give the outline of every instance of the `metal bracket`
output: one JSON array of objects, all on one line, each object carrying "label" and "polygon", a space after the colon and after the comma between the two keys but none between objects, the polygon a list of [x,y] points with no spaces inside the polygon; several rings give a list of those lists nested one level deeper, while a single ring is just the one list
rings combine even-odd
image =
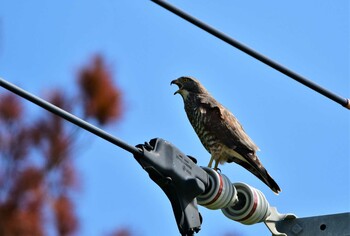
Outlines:
[{"label": "metal bracket", "polygon": [[264,221],[265,225],[266,225],[272,234],[274,236],[287,236],[287,234],[280,232],[276,227],[277,223],[285,220],[292,219],[296,219],[296,216],[293,214],[289,213],[285,214],[281,214],[278,212],[276,207],[270,207],[269,212],[270,210],[270,214]]},{"label": "metal bracket", "polygon": [[350,212],[345,213],[336,214],[299,218],[287,218],[283,220],[275,222],[276,229],[280,232],[285,233],[279,235],[298,236],[308,236],[312,235],[323,236],[350,236]]}]

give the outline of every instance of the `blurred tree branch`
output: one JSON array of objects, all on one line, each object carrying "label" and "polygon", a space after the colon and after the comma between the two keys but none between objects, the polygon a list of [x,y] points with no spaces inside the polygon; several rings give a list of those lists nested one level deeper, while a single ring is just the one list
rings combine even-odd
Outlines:
[{"label": "blurred tree branch", "polygon": [[[45,112],[38,118],[29,118],[19,98],[9,93],[2,93],[0,99],[0,235],[46,235],[50,232],[59,235],[74,235],[78,230],[79,220],[76,214],[72,195],[77,189],[77,172],[74,165],[73,156],[78,154],[73,153],[73,148],[77,143],[76,134],[64,120],[50,113]],[[121,90],[114,85],[112,76],[105,64],[102,56],[95,56],[89,65],[82,68],[77,77],[78,94],[74,96],[65,93],[61,90],[51,91],[48,101],[60,107],[69,112],[76,111],[82,111],[84,117],[90,121],[96,121],[102,126],[114,123],[120,119],[122,112]],[[73,103],[71,98],[76,96],[83,98]]]}]

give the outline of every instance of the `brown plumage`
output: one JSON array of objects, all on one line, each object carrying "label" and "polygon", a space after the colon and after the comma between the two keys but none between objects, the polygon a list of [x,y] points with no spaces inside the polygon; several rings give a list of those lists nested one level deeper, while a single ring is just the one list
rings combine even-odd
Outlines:
[{"label": "brown plumage", "polygon": [[175,84],[180,87],[174,94],[179,93],[183,98],[186,113],[190,122],[206,150],[212,155],[208,166],[212,167],[213,160],[215,162],[214,169],[217,169],[219,163],[222,164],[226,162],[235,162],[251,172],[273,190],[277,195],[281,190],[277,184],[268,173],[261,163],[256,153],[259,149],[244,131],[242,126],[232,113],[225,108],[211,96],[207,90],[201,85],[199,81],[191,77],[181,77],[172,81],[171,84]]}]

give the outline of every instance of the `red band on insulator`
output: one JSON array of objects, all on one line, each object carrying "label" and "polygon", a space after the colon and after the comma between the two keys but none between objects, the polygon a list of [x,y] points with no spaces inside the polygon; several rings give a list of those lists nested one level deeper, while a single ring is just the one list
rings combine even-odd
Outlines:
[{"label": "red band on insulator", "polygon": [[253,215],[257,207],[258,201],[257,203],[258,199],[255,191],[253,191],[254,197],[254,201],[252,210],[251,210],[247,216],[241,219],[235,221],[243,222],[241,221],[244,221],[249,218]]},{"label": "red band on insulator", "polygon": [[213,200],[206,204],[205,204],[206,206],[211,204],[215,202],[219,197],[221,194],[223,190],[223,182],[222,177],[219,173],[219,190],[217,194],[214,198]]}]

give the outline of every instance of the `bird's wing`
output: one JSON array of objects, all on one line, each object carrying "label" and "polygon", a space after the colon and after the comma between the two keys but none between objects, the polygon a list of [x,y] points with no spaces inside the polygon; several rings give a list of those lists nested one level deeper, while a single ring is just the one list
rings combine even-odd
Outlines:
[{"label": "bird's wing", "polygon": [[224,123],[229,131],[235,136],[239,137],[240,142],[249,149],[255,152],[259,150],[258,146],[257,146],[245,132],[242,126],[234,115],[229,111],[225,108],[221,106],[221,118]]},{"label": "bird's wing", "polygon": [[242,126],[232,113],[225,108],[212,97],[210,96],[205,96],[201,95],[203,96],[199,96],[200,100],[200,108],[205,111],[208,122],[205,122],[205,129],[210,132],[216,134],[218,139],[224,144],[228,147],[235,149],[237,148],[242,149],[240,148],[246,149],[247,152],[255,152],[259,150],[258,146],[255,144],[245,132]]}]

